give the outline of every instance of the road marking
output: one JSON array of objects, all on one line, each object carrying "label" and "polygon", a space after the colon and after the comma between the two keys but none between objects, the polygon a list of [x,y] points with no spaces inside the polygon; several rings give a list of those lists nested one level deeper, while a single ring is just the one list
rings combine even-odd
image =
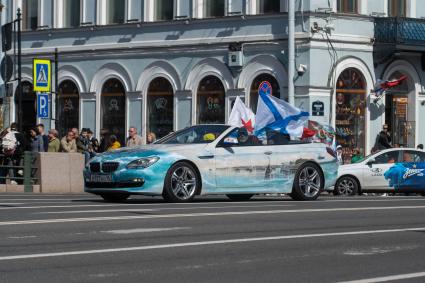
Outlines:
[{"label": "road marking", "polygon": [[0,203],[0,207],[2,205],[21,205],[25,203]]},{"label": "road marking", "polygon": [[420,272],[416,273],[413,273],[396,275],[381,277],[372,278],[366,279],[357,280],[340,282],[341,283],[370,283],[383,282],[399,280],[411,279],[412,278],[425,277],[425,272]]},{"label": "road marking", "polygon": [[190,227],[172,227],[168,228],[149,228],[131,229],[113,230],[105,231],[101,231],[102,233],[119,234],[126,234],[143,233],[156,232],[167,231],[182,230],[186,229],[190,229]]},{"label": "road marking", "polygon": [[68,205],[48,206],[35,206],[15,207],[0,207],[0,210],[23,209],[37,209],[56,208],[67,208],[86,207],[121,207],[124,205],[116,204],[100,204],[98,205]]},{"label": "road marking", "polygon": [[170,207],[163,208],[141,209],[124,209],[126,208],[118,209],[93,210],[68,211],[64,211],[42,212],[35,212],[32,214],[68,214],[89,213],[93,213],[116,212],[135,212],[152,211],[175,210],[182,210],[205,209],[212,209],[235,208],[253,208],[276,207],[288,207],[294,205],[264,205],[260,206],[256,205],[248,206],[234,206],[228,205],[230,206],[217,206],[195,207],[182,207],[168,208]]},{"label": "road marking", "polygon": [[48,219],[32,220],[10,221],[0,222],[0,226],[14,225],[37,224],[63,223],[72,222],[108,221],[115,220],[153,219],[166,218],[195,217],[218,216],[252,215],[269,214],[299,213],[314,212],[329,212],[352,211],[362,211],[385,210],[417,209],[425,209],[425,206],[395,206],[393,207],[371,207],[349,208],[338,208],[316,209],[279,210],[252,211],[216,212],[194,213],[169,214],[147,215],[123,216],[111,216],[97,217],[75,218]]},{"label": "road marking", "polygon": [[7,238],[9,239],[22,239],[33,238],[37,238],[37,236],[27,235],[29,236],[13,236]]},{"label": "road marking", "polygon": [[175,248],[195,246],[200,246],[243,243],[278,240],[284,240],[306,238],[312,238],[337,236],[358,235],[393,233],[417,231],[425,231],[425,227],[420,227],[416,228],[404,228],[398,229],[378,230],[360,231],[342,232],[330,233],[308,234],[277,236],[266,237],[244,238],[221,240],[190,242],[168,244],[164,244],[118,248],[102,249],[92,250],[70,251],[66,252],[44,253],[20,255],[2,256],[0,257],[0,261],[40,258],[69,256],[76,255],[85,255],[92,254],[111,253],[131,251],[152,250],[158,249]]}]

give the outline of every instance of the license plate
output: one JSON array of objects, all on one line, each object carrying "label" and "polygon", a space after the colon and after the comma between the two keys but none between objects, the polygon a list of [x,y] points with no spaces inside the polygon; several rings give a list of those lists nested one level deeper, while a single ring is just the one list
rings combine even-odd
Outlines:
[{"label": "license plate", "polygon": [[112,182],[112,175],[103,175],[94,174],[90,175],[90,182],[99,183],[108,183]]}]

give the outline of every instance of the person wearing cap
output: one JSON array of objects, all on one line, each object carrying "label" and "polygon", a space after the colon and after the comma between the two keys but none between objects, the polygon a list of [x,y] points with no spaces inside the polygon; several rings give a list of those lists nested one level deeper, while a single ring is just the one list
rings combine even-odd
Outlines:
[{"label": "person wearing cap", "polygon": [[207,142],[211,142],[215,140],[216,138],[214,134],[212,133],[207,133],[203,135],[203,141]]}]

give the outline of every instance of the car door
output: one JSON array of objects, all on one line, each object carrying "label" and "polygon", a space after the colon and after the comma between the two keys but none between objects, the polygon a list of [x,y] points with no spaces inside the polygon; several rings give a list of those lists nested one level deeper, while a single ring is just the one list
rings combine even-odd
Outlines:
[{"label": "car door", "polygon": [[270,165],[270,157],[271,152],[268,152],[266,147],[259,144],[249,143],[239,143],[237,139],[238,129],[235,129],[223,139],[223,141],[219,142],[215,150],[215,169],[217,190],[224,188],[236,188],[241,191],[246,191],[247,188],[262,190],[265,188],[267,174],[267,170]]},{"label": "car door", "polygon": [[369,162],[366,162],[365,167],[363,171],[363,188],[371,190],[386,190],[391,189],[389,180],[386,180],[384,175],[391,167],[395,166],[396,163],[400,161],[399,154],[399,150],[393,150],[391,151],[387,151],[380,154],[374,156],[375,162],[367,164]]},{"label": "car door", "polygon": [[399,166],[400,175],[397,181],[394,185],[396,189],[406,190],[425,191],[425,152],[413,150],[404,150],[401,154],[401,162],[402,162]]}]

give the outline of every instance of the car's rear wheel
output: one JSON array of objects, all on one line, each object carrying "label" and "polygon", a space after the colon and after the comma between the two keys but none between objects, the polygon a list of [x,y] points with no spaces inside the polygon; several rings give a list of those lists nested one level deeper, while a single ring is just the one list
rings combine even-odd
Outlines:
[{"label": "car's rear wheel", "polygon": [[343,176],[336,182],[333,193],[335,194],[333,195],[343,195],[352,196],[358,194],[359,190],[359,187],[357,182],[353,177],[347,176]]},{"label": "car's rear wheel", "polygon": [[228,194],[226,195],[230,200],[235,201],[246,201],[250,200],[253,196],[253,194]]},{"label": "car's rear wheel", "polygon": [[190,202],[194,197],[197,191],[201,185],[200,178],[197,173],[194,167],[190,163],[184,162],[178,162],[171,167],[167,173],[164,186],[163,195],[164,199],[171,202]]},{"label": "car's rear wheel", "polygon": [[324,185],[324,179],[321,173],[319,166],[313,163],[304,163],[298,170],[295,176],[292,193],[290,195],[292,199],[300,201],[306,201],[313,200],[317,199],[323,189]]},{"label": "car's rear wheel", "polygon": [[100,195],[105,201],[110,202],[122,202],[126,200],[130,196],[129,194],[121,193],[117,193],[113,194],[102,194]]}]

